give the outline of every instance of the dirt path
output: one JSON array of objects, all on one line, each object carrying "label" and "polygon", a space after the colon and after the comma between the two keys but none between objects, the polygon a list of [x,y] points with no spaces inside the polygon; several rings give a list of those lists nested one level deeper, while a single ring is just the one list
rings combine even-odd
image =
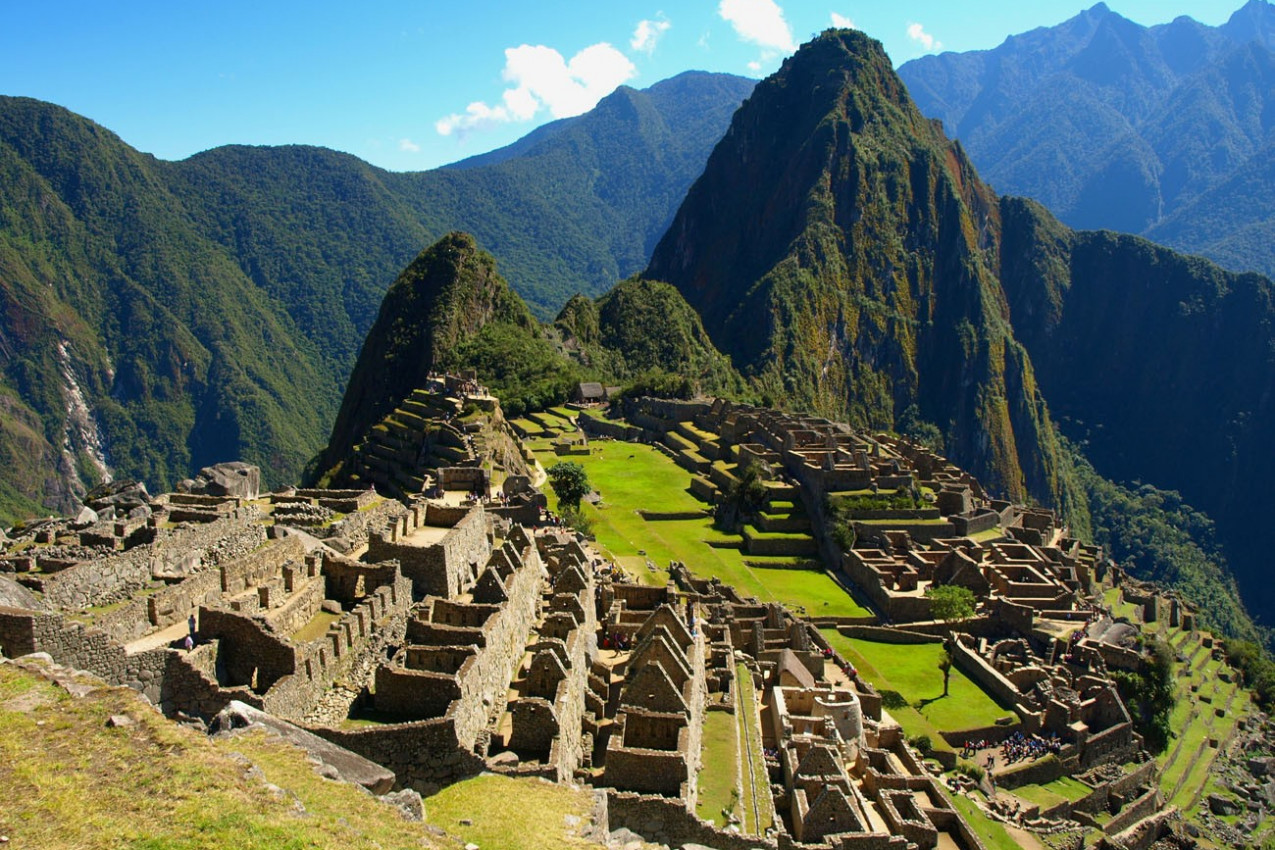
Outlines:
[{"label": "dirt path", "polygon": [[183,620],[170,626],[142,637],[125,645],[126,653],[131,655],[170,644],[185,637],[189,631],[188,623]]},{"label": "dirt path", "polygon": [[1018,845],[1025,850],[1048,850],[1045,846],[1034,834],[1015,826],[1008,824],[1004,824],[1005,830]]}]

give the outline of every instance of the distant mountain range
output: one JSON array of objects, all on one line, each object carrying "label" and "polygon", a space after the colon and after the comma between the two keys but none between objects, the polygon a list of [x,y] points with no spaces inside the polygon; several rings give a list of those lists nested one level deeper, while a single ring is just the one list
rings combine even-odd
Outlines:
[{"label": "distant mountain range", "polygon": [[221,147],[178,162],[163,162],[133,149],[104,128],[57,106],[23,98],[0,98],[0,407],[0,519],[73,504],[76,494],[108,472],[166,488],[208,463],[239,457],[262,465],[271,484],[295,480],[326,438],[347,376],[389,284],[420,250],[455,228],[475,233],[537,315],[550,319],[575,292],[597,295],[644,266],[655,242],[754,80],[692,71],[640,91],[621,86],[588,114],[554,123],[499,151],[429,173],[389,173],[346,154],[310,147]]},{"label": "distant mountain range", "polygon": [[923,114],[943,121],[947,134],[958,139],[982,174],[1000,192],[1038,199],[1067,224],[1082,229],[1104,228],[1139,234],[1187,252],[1202,254],[1232,269],[1275,274],[1275,7],[1264,0],[1251,0],[1220,27],[1209,27],[1184,16],[1164,25],[1143,27],[1120,16],[1101,3],[1057,26],[1012,36],[996,49],[922,57],[904,64],[898,71]]}]

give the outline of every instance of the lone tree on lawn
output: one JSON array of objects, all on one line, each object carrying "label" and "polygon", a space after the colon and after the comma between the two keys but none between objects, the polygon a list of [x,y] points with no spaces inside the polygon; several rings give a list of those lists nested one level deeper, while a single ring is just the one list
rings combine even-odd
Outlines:
[{"label": "lone tree on lawn", "polygon": [[944,621],[948,626],[949,633],[944,645],[943,651],[937,665],[944,675],[944,697],[949,695],[950,674],[953,662],[951,647],[954,640],[952,632],[952,623],[973,616],[975,612],[975,598],[972,592],[967,588],[955,585],[932,586],[925,591],[932,604],[932,613],[935,619]]},{"label": "lone tree on lawn", "polygon": [[560,508],[568,508],[578,510],[582,498],[591,492],[591,487],[585,470],[579,463],[569,462],[559,462],[548,468],[547,473],[551,486],[557,496]]},{"label": "lone tree on lawn", "polygon": [[950,674],[953,662],[951,651],[949,645],[945,643],[942,653],[937,664],[938,668],[943,673],[944,681],[944,687],[943,696],[947,697],[949,693]]}]

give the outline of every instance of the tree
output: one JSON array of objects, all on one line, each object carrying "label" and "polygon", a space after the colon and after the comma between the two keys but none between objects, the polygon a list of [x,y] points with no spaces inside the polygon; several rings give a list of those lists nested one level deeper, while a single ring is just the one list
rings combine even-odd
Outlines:
[{"label": "tree", "polygon": [[940,586],[932,586],[926,590],[926,596],[930,599],[933,617],[946,623],[950,626],[953,622],[971,617],[975,614],[975,606],[976,602],[973,592],[967,588],[956,585],[944,585]]},{"label": "tree", "polygon": [[943,674],[944,680],[944,686],[943,697],[949,696],[949,688],[950,676],[953,660],[950,647],[945,643],[942,653],[938,661],[937,665]]},{"label": "tree", "polygon": [[767,489],[765,484],[769,471],[762,464],[755,462],[741,463],[735,478],[724,491],[722,501],[716,512],[716,521],[718,526],[728,531],[735,531],[745,522],[755,517],[765,506],[767,498]]},{"label": "tree", "polygon": [[559,462],[548,468],[547,473],[551,486],[557,496],[560,508],[578,509],[582,498],[592,491],[585,469],[577,462]]}]

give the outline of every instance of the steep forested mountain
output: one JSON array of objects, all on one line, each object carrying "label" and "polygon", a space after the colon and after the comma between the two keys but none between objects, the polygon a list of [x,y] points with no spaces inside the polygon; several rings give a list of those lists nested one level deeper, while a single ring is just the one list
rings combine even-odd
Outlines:
[{"label": "steep forested mountain", "polygon": [[1036,198],[1073,228],[1105,228],[1141,234],[1179,249],[1207,256],[1230,268],[1275,274],[1270,167],[1275,131],[1275,8],[1263,0],[1252,0],[1216,29],[1183,16],[1163,26],[1143,27],[1116,14],[1102,3],[1059,25],[1010,37],[996,49],[922,57],[898,69],[923,114],[942,120],[948,134],[959,139],[982,174],[1000,192]]},{"label": "steep forested mountain", "polygon": [[[950,455],[1000,492],[1059,505],[1079,529],[1089,526],[1091,499],[1106,536],[1162,576],[1179,568],[1168,553],[1188,548],[1203,570],[1219,577],[1208,522],[1192,520],[1202,537],[1191,544],[1152,532],[1193,513],[1182,498],[1213,515],[1242,587],[1260,613],[1275,609],[1259,554],[1258,518],[1275,508],[1264,436],[1275,433],[1275,316],[1269,279],[1229,272],[1131,236],[1071,231],[1033,201],[997,196],[979,178],[957,145],[918,112],[878,43],[853,31],[828,31],[803,48],[760,86],[736,116],[652,257],[646,276],[672,282],[701,314],[712,340],[772,398],[871,426],[925,431],[937,426]],[[1066,414],[1065,427],[1094,462],[1078,471],[1049,410]],[[1115,487],[1103,477],[1180,488],[1183,495]],[[1227,598],[1228,619],[1248,621],[1224,581],[1207,592]]]},{"label": "steep forested mountain", "polygon": [[553,325],[539,323],[497,270],[497,261],[467,233],[453,232],[420,253],[392,284],[360,352],[327,445],[308,472],[310,480],[342,482],[355,446],[368,437],[371,428],[427,382],[430,372],[474,369],[509,414],[517,415],[524,407],[539,408],[567,401],[579,381],[685,383],[691,392],[742,391],[742,379],[713,346],[693,310],[672,286],[630,278],[595,300],[578,294],[567,303]]},{"label": "steep forested mountain", "polygon": [[726,75],[687,73],[642,91],[620,88],[586,115],[560,121],[505,150],[446,169],[410,174],[387,173],[348,155],[310,147],[224,147],[171,163],[142,154],[102,127],[53,105],[22,98],[0,98],[0,406],[0,518],[72,506],[75,495],[107,474],[140,478],[164,488],[207,463],[238,457],[262,464],[271,483],[293,480],[322,444],[346,378],[389,284],[420,250],[453,228],[471,229],[500,258],[511,282],[541,318],[550,318],[576,291],[596,295],[645,264],[649,251],[753,81]]},{"label": "steep forested mountain", "polygon": [[995,275],[999,225],[996,197],[978,179],[960,150],[917,111],[877,42],[853,32],[829,32],[806,46],[759,86],[732,123],[657,249],[645,275],[674,284],[700,313],[713,340],[773,398],[872,428],[897,427],[906,414],[940,426],[954,454],[987,483],[1015,499],[1034,497],[1065,506],[1074,502],[1057,442],[1026,353],[1010,332],[1007,306]]}]

